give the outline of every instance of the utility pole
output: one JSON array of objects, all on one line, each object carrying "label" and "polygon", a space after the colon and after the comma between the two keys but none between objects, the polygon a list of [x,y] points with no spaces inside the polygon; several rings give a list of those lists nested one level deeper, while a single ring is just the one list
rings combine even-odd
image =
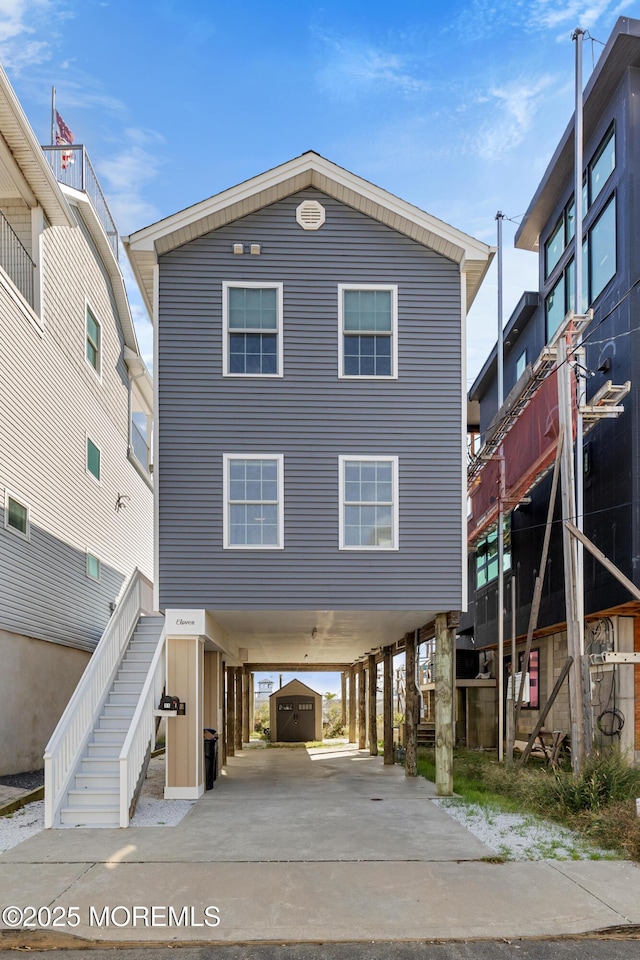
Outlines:
[{"label": "utility pole", "polygon": [[[497,536],[498,559],[497,612],[498,652],[497,677],[498,713],[498,761],[504,760],[504,641],[504,578],[503,574],[504,560],[504,460],[502,445],[498,451],[500,474],[498,497],[499,501]],[[496,215],[497,227],[497,264],[498,280],[497,303],[498,325],[497,350],[497,407],[499,412],[504,402],[504,359],[503,336],[503,284],[502,261],[502,227],[504,216],[499,210]]]}]

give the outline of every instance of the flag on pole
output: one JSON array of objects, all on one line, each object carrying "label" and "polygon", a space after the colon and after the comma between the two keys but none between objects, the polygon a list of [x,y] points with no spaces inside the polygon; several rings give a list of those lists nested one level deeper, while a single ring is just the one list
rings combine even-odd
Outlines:
[{"label": "flag on pole", "polygon": [[[55,137],[57,145],[70,145],[74,143],[74,136],[56,109],[55,114],[56,125],[55,123]],[[73,151],[67,151],[63,150],[61,153],[61,166],[64,171],[70,164],[74,163]]]}]

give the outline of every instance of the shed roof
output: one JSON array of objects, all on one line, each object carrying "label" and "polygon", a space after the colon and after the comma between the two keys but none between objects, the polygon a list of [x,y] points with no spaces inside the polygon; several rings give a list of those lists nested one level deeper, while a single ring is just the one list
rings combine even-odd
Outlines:
[{"label": "shed roof", "polygon": [[493,248],[350,172],[311,150],[302,155],[122,238],[150,313],[153,316],[153,269],[159,256],[231,222],[306,188],[313,187],[406,235],[459,264],[466,279],[467,308],[471,305],[493,257]]},{"label": "shed roof", "polygon": [[294,678],[282,687],[275,691],[270,695],[270,699],[276,697],[283,695],[291,695],[295,692],[299,692],[300,688],[312,695],[322,697],[322,695],[308,686],[298,679]]}]

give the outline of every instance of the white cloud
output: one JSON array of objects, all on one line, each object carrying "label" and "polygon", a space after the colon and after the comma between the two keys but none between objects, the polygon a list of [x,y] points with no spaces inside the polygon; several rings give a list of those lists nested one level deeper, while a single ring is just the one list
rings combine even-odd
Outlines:
[{"label": "white cloud", "polygon": [[[41,64],[51,58],[51,38],[55,35],[54,22],[70,17],[69,11],[64,8],[59,0],[0,0],[0,59],[4,66],[15,73],[20,73],[23,69]],[[35,35],[42,32],[45,27],[49,40],[35,40]]]},{"label": "white cloud", "polygon": [[587,30],[595,26],[604,16],[613,17],[618,15],[631,5],[632,0],[589,0],[570,0],[558,6],[557,0],[538,0],[532,6],[530,14],[532,22],[546,28],[553,29],[563,26],[570,30],[577,27]]},{"label": "white cloud", "polygon": [[518,78],[505,85],[492,87],[487,91],[488,97],[483,95],[480,100],[488,106],[492,116],[490,120],[481,125],[478,132],[472,137],[474,150],[485,160],[496,160],[512,150],[522,142],[533,121],[535,114],[543,103],[550,90],[555,88],[555,78],[550,75],[543,75],[534,81],[528,78]]},{"label": "white cloud", "polygon": [[325,50],[324,64],[317,74],[317,79],[321,86],[337,99],[353,100],[360,96],[388,91],[406,96],[422,95],[428,88],[427,82],[412,73],[409,58],[398,53],[355,40],[333,38],[321,36]]},{"label": "white cloud", "polygon": [[157,219],[158,213],[154,205],[145,199],[144,192],[147,184],[157,176],[160,164],[159,152],[152,149],[164,141],[157,132],[145,129],[127,128],[123,132],[120,142],[122,146],[115,155],[98,163],[97,168],[100,178],[105,182],[105,190],[110,208],[120,232],[125,234]]}]

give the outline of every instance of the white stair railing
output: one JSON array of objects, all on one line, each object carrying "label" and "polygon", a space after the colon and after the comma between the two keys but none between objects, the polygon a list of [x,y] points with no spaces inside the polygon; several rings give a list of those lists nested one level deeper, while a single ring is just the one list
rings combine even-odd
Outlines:
[{"label": "white stair railing", "polygon": [[155,734],[155,720],[154,711],[159,704],[165,682],[165,628],[163,627],[127,734],[119,756],[120,822],[120,827],[128,827],[130,808],[146,758]]},{"label": "white stair railing", "polygon": [[153,613],[153,585],[136,567],[126,584],[113,614],[45,750],[44,758],[45,778],[45,828],[52,828],[56,822],[71,782],[114,678],[124,651],[142,613]]}]

